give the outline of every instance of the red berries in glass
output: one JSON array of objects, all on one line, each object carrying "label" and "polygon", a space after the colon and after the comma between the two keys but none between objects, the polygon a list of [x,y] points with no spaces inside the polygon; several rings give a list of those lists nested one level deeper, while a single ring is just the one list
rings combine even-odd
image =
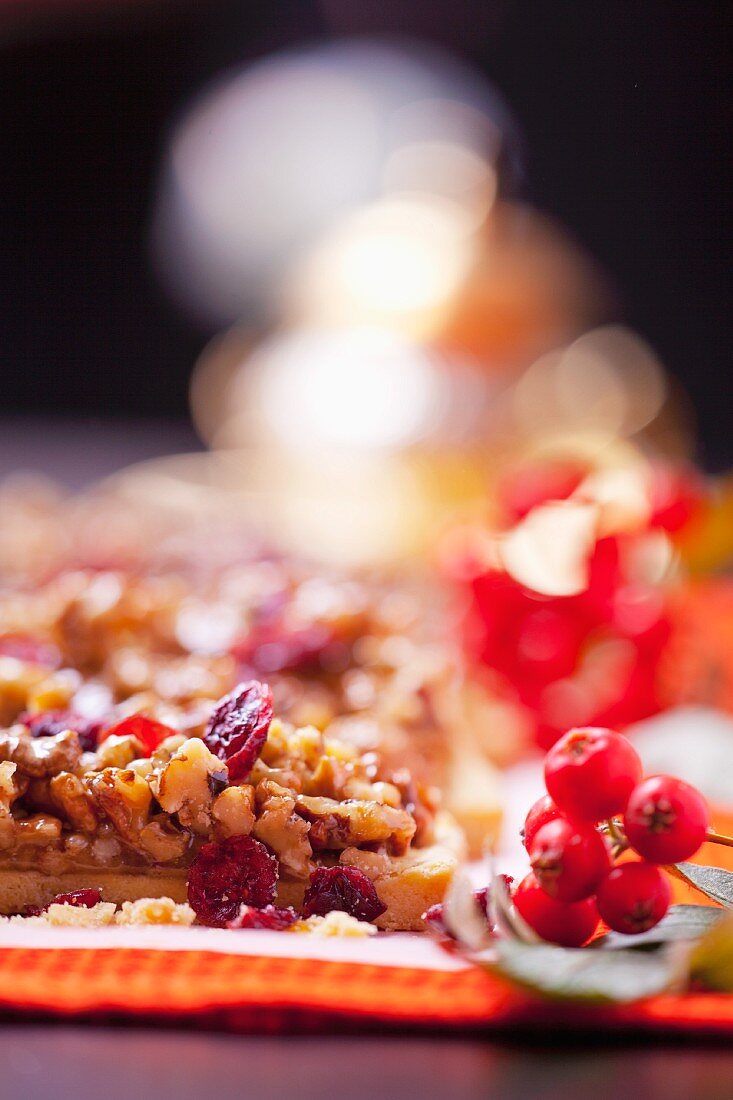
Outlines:
[{"label": "red berries in glass", "polygon": [[560,812],[555,804],[548,795],[544,795],[533,804],[529,811],[525,820],[522,832],[523,843],[528,852],[537,831],[546,823],[560,816]]},{"label": "red berries in glass", "polygon": [[672,896],[671,884],[657,866],[643,862],[629,862],[614,868],[600,884],[596,898],[598,910],[604,921],[615,931],[629,935],[639,934],[652,928],[663,918],[669,907]]},{"label": "red berries in glass", "polygon": [[646,860],[652,863],[669,864],[686,860],[695,854],[705,840],[709,825],[709,815],[705,799],[695,788],[681,780],[670,776],[658,775],[647,778],[636,786],[629,797],[624,818],[625,833],[632,848]]},{"label": "red berries in glass", "polygon": [[527,924],[544,940],[566,947],[579,947],[588,941],[598,927],[599,919],[595,899],[591,897],[574,903],[564,903],[549,897],[539,884],[534,874],[530,872],[518,886],[513,896],[514,905]]},{"label": "red berries in glass", "polygon": [[545,761],[545,780],[548,792],[561,812],[576,820],[595,823],[623,812],[632,791],[642,778],[642,764],[638,754],[627,738],[609,729],[601,728],[582,728],[569,731],[548,751]]},{"label": "red berries in glass", "polygon": [[570,822],[561,816],[544,824],[536,833],[530,847],[530,861],[537,880],[544,891],[554,899],[564,902],[576,902],[593,895],[611,865],[610,853],[604,837],[592,826]]}]

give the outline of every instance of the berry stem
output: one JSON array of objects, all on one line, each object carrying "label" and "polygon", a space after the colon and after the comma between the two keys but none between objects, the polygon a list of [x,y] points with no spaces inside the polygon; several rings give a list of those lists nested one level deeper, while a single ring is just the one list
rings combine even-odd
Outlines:
[{"label": "berry stem", "polygon": [[729,847],[733,847],[733,838],[719,833],[712,829],[708,829],[706,836],[706,842],[716,844],[718,844]]},{"label": "berry stem", "polygon": [[611,842],[611,854],[614,861],[628,848],[628,843],[622,830],[620,820],[609,818],[605,824],[601,825],[601,831],[608,836]]}]

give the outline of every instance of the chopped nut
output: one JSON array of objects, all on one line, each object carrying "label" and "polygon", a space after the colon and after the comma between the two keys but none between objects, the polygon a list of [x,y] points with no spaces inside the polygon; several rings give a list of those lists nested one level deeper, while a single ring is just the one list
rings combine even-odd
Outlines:
[{"label": "chopped nut", "polygon": [[61,771],[74,771],[81,755],[81,751],[77,734],[69,729],[56,735],[32,738],[24,726],[15,726],[0,735],[0,760],[9,760],[17,764],[20,771],[29,776],[40,778],[57,774]]},{"label": "chopped nut", "polygon": [[227,787],[215,800],[212,807],[212,815],[214,819],[214,827],[217,839],[225,839],[230,836],[237,835],[250,835],[255,822],[254,808],[254,788],[250,785],[244,785]]},{"label": "chopped nut", "polygon": [[157,780],[157,770],[151,758],[141,758],[130,761],[128,768],[150,783]]},{"label": "chopped nut", "polygon": [[260,757],[255,763],[249,776],[249,782],[255,786],[265,780],[270,780],[291,790],[299,792],[303,789],[301,778],[295,771],[287,767],[279,768],[268,767]]},{"label": "chopped nut", "polygon": [[380,781],[372,783],[368,780],[357,777],[350,777],[344,784],[342,797],[351,799],[372,800],[397,808],[402,808],[402,797],[397,787],[390,783]]},{"label": "chopped nut", "polygon": [[201,835],[206,835],[211,827],[211,810],[213,801],[227,778],[227,769],[225,764],[211,753],[203,741],[198,738],[190,738],[176,751],[160,773],[155,788],[157,798],[162,808],[168,813],[176,813],[181,824]]},{"label": "chopped nut", "polygon": [[188,738],[184,733],[177,733],[164,739],[156,748],[151,757],[154,764],[158,766],[168,763],[171,758],[185,743]]},{"label": "chopped nut", "polygon": [[253,830],[255,836],[266,844],[278,856],[281,866],[299,878],[308,878],[311,868],[312,847],[309,841],[309,826],[296,812],[296,802],[293,792],[266,779],[256,788],[256,798],[258,809],[258,817]]},{"label": "chopped nut", "polygon": [[144,748],[138,738],[132,735],[111,735],[100,744],[96,751],[96,761],[95,770],[101,770],[107,767],[126,768],[135,760],[143,756]]},{"label": "chopped nut", "polygon": [[332,756],[324,755],[320,759],[310,778],[303,783],[303,792],[310,795],[321,795],[338,800],[342,798],[350,776],[347,766]]},{"label": "chopped nut", "polygon": [[351,800],[340,802],[328,798],[297,795],[296,800],[297,812],[311,823],[310,842],[314,850],[330,849],[335,850],[367,844],[386,843],[392,854],[403,854],[408,848],[416,827],[413,818],[404,810],[385,805],[375,801]]},{"label": "chopped nut", "polygon": [[42,814],[37,814],[24,819],[18,819],[15,823],[17,840],[18,844],[46,846],[56,842],[61,838],[62,823],[58,818]]},{"label": "chopped nut", "polygon": [[116,923],[120,925],[192,925],[195,919],[195,914],[192,908],[186,904],[178,904],[168,897],[160,898],[143,898],[133,902],[127,901],[123,903],[120,910],[116,915]]},{"label": "chopped nut", "polygon": [[0,850],[5,850],[13,847],[16,836],[15,822],[10,811],[13,802],[19,793],[15,777],[17,765],[8,761],[0,763]]},{"label": "chopped nut", "polygon": [[113,823],[118,833],[125,839],[133,843],[137,842],[142,828],[147,824],[152,800],[152,794],[146,781],[130,769],[106,768],[101,772],[88,778],[87,782],[100,809]]},{"label": "chopped nut", "polygon": [[73,827],[83,832],[94,832],[97,825],[97,816],[94,810],[93,800],[86,786],[79,777],[68,772],[62,772],[49,781],[49,792],[52,804],[65,818]]},{"label": "chopped nut", "polygon": [[15,774],[17,770],[17,765],[9,761],[0,762],[0,814],[5,813],[9,813],[13,801],[18,797],[19,791],[15,779]]},{"label": "chopped nut", "polygon": [[140,847],[152,857],[156,862],[164,863],[179,859],[183,856],[189,847],[190,835],[176,829],[170,819],[163,815],[159,816],[148,823],[140,832],[139,841]]}]

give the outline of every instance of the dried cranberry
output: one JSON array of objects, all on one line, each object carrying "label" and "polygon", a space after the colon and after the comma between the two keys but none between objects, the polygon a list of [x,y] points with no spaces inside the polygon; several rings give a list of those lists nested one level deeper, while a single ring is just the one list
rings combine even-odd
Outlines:
[{"label": "dried cranberry", "polygon": [[16,634],[11,633],[0,637],[0,656],[11,657],[17,660],[50,668],[58,668],[61,664],[61,655],[58,649],[53,643],[36,638],[30,635]]},{"label": "dried cranberry", "polygon": [[97,746],[99,735],[104,723],[97,719],[90,719],[70,711],[58,710],[51,710],[35,714],[25,713],[19,716],[18,721],[27,726],[33,737],[54,736],[66,730],[71,730],[77,733],[81,747],[83,751],[93,751]]},{"label": "dried cranberry", "polygon": [[140,741],[148,755],[152,754],[164,739],[176,734],[176,730],[171,727],[140,714],[135,714],[104,730],[99,739],[99,744],[111,736],[134,736]]},{"label": "dried cranberry", "polygon": [[228,765],[230,782],[241,782],[247,778],[265,743],[273,714],[272,694],[269,686],[255,680],[238,685],[229,695],[220,700],[209,720],[203,738],[211,752]]},{"label": "dried cranberry", "polygon": [[38,916],[47,911],[52,904],[64,904],[81,908],[92,908],[102,900],[100,889],[83,889],[71,892],[58,894],[44,907],[32,906],[27,907],[24,916]]},{"label": "dried cranberry", "polygon": [[372,882],[364,873],[356,868],[347,866],[336,866],[328,868],[321,867],[316,869],[311,876],[309,886],[304,894],[303,916],[322,915],[335,910],[343,911],[363,921],[371,921],[385,912],[386,906],[382,903]]},{"label": "dried cranberry", "polygon": [[213,927],[224,927],[237,916],[243,904],[262,910],[273,902],[278,875],[278,862],[261,842],[247,836],[234,836],[220,842],[211,842],[203,845],[190,867],[188,881],[188,900],[201,923]]},{"label": "dried cranberry", "polygon": [[262,909],[258,909],[249,905],[242,905],[237,915],[227,923],[227,927],[233,929],[259,929],[280,931],[289,927],[298,920],[298,914],[291,908],[280,908],[270,905]]},{"label": "dried cranberry", "polygon": [[337,637],[332,627],[318,623],[296,628],[275,622],[256,625],[247,636],[235,643],[231,650],[232,654],[242,667],[260,675],[267,676],[275,673],[296,672],[304,675],[343,670],[348,663],[349,653],[347,644]]}]

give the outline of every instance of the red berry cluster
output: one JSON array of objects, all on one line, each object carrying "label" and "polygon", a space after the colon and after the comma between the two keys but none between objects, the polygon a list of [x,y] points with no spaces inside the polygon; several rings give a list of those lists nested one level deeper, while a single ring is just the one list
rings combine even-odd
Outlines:
[{"label": "red berry cluster", "polygon": [[[547,793],[531,807],[524,824],[524,841],[533,869],[517,886],[512,899],[519,913],[542,939],[565,946],[578,947],[590,940],[601,918],[614,930],[631,935],[646,931],[663,919],[671,900],[671,886],[659,866],[689,859],[705,841],[709,826],[708,809],[700,792],[678,778],[660,775],[643,778],[641,761],[630,740],[606,728],[584,728],[568,731],[547,753],[544,771]],[[614,865],[614,857],[629,848],[641,859]]]},{"label": "red berry cluster", "polygon": [[[701,479],[689,471],[660,465],[649,466],[639,488],[646,492],[648,513],[634,528],[599,528],[586,554],[586,583],[582,591],[565,596],[535,590],[513,573],[499,551],[505,536],[544,504],[562,501],[581,503],[595,500],[588,479],[593,466],[579,461],[545,461],[510,469],[498,487],[499,525],[492,529],[479,528],[443,548],[442,565],[461,589],[461,640],[474,675],[517,706],[545,750],[570,726],[583,724],[624,726],[660,712],[665,702],[660,670],[672,636],[672,607],[666,585],[650,576],[643,563],[662,546],[684,535],[705,511],[705,491]],[[487,542],[494,550],[486,554]]]}]

